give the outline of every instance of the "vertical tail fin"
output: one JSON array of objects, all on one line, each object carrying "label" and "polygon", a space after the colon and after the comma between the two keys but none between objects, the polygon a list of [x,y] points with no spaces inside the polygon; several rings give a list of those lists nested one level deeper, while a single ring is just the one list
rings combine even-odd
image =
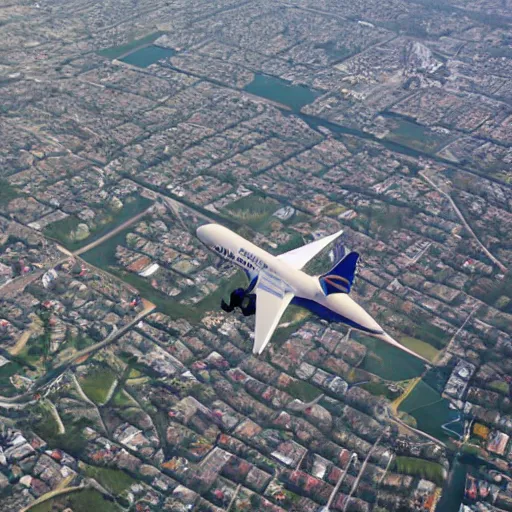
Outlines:
[{"label": "vertical tail fin", "polygon": [[350,293],[351,288],[355,277],[359,253],[355,252],[350,252],[328,272],[319,278],[321,286],[325,294],[327,295],[335,293]]}]

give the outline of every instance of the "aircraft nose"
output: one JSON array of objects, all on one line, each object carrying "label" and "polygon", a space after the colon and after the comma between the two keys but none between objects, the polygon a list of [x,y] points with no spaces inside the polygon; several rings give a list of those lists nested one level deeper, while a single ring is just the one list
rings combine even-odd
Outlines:
[{"label": "aircraft nose", "polygon": [[215,224],[205,224],[207,225],[200,226],[196,231],[196,236],[204,243],[208,245],[211,243],[212,233],[212,227],[216,226],[215,225]]}]

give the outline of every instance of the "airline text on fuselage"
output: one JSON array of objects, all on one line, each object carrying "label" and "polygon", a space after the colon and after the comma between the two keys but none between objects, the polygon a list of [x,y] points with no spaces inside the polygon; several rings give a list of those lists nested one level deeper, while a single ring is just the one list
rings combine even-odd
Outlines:
[{"label": "airline text on fuselage", "polygon": [[243,248],[239,248],[237,256],[233,251],[219,245],[215,245],[214,250],[223,257],[227,259],[232,261],[240,266],[249,270],[263,270],[269,267],[259,258],[253,254]]}]

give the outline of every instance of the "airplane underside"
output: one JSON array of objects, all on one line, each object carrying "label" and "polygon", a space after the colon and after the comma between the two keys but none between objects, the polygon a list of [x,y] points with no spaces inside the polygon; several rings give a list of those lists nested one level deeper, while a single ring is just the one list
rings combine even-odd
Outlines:
[{"label": "airplane underside", "polygon": [[370,334],[382,334],[383,331],[378,331],[367,328],[348,318],[312,300],[299,297],[296,296],[292,299],[291,304],[303,307],[319,317],[330,322],[342,323],[351,327]]}]

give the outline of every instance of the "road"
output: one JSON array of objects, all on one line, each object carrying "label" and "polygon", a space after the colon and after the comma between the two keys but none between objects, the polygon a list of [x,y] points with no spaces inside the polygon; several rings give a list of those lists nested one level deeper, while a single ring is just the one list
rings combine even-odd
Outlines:
[{"label": "road", "polygon": [[394,414],[394,415],[398,415],[398,410],[400,406],[410,394],[414,389],[418,383],[422,380],[428,370],[427,369],[419,376],[411,380],[409,384],[402,394],[396,399],[391,403],[391,408]]},{"label": "road", "polygon": [[430,435],[420,430],[410,426],[405,423],[400,419],[396,417],[392,419],[390,416],[389,420],[406,429],[414,433],[424,437],[428,439],[434,443],[444,448],[448,448],[445,443]]},{"label": "road", "polygon": [[[135,325],[143,318],[154,310],[156,306],[143,298],[144,309],[131,321],[120,329],[112,332],[106,339],[76,353],[63,360],[59,366],[51,370],[35,382],[30,391],[14,397],[4,397],[0,396],[0,408],[21,409],[29,404],[34,402],[33,395],[45,386],[54,381],[70,366],[80,358],[96,352],[107,346],[121,336]],[[68,257],[77,256],[90,250],[114,236],[131,225],[135,223],[153,211],[154,205],[151,205],[149,208],[129,219],[103,236],[78,250],[73,253],[58,244],[58,249]],[[25,287],[31,282],[39,278],[44,274],[45,270],[40,270],[25,276],[14,279],[8,282],[3,285],[4,293],[21,289]],[[66,260],[62,259],[52,264],[52,269]]]},{"label": "road", "polygon": [[131,218],[126,221],[96,240],[85,246],[79,249],[72,254],[78,256],[94,248],[109,239],[116,235],[120,232],[141,219],[145,216],[153,211],[154,205],[152,205],[142,212]]},{"label": "road", "polygon": [[468,322],[473,315],[479,308],[481,304],[477,304],[470,312],[465,320],[454,334],[444,349],[440,352],[438,354],[434,361],[436,363],[441,359],[442,355],[446,354],[446,353],[450,352],[450,349],[451,345],[457,337],[458,335]]},{"label": "road", "polygon": [[145,306],[144,310],[138,313],[134,319],[120,329],[115,330],[104,340],[82,350],[78,351],[61,362],[59,366],[55,367],[42,377],[36,381],[30,391],[14,397],[4,397],[0,396],[0,408],[15,408],[19,409],[34,402],[33,396],[45,386],[49,384],[59,377],[62,373],[75,363],[75,361],[81,358],[92,354],[104,348],[116,340],[123,335],[141,320],[155,309],[155,305],[145,300]]},{"label": "road", "polygon": [[301,412],[306,410],[307,409],[312,407],[320,401],[325,395],[321,392],[316,398],[311,401],[307,403],[295,403],[295,401],[291,402],[287,407],[287,409],[293,412]]},{"label": "road", "polygon": [[419,171],[419,175],[423,178],[438,192],[446,198],[449,202],[464,226],[478,244],[482,250],[489,258],[500,270],[501,272],[506,273],[507,269],[484,245],[477,236],[468,223],[462,213],[457,206],[450,195],[433,182],[430,178],[423,173]]},{"label": "road", "polygon": [[349,468],[353,461],[358,459],[357,454],[353,452],[344,470],[332,492],[327,503],[326,507],[322,508],[322,512],[328,512],[337,493],[348,472]]},{"label": "road", "polygon": [[87,487],[83,486],[77,486],[75,487],[67,487],[60,489],[56,489],[49,492],[43,495],[21,510],[20,512],[26,512],[34,508],[38,505],[58,496],[66,495],[67,494],[82,491]]},{"label": "road", "polygon": [[[403,394],[390,404],[394,417],[389,416],[389,420],[394,422],[398,425],[408,430],[426,438],[440,446],[446,448],[446,444],[434,437],[418,429],[409,426],[398,417],[398,409],[402,403],[410,394],[415,388],[418,383],[421,382],[425,375],[429,370],[428,366],[423,373],[418,377],[412,380]],[[460,332],[465,326],[472,316],[479,308],[481,304],[477,304],[470,312],[465,320],[454,334],[443,350],[438,353],[436,357],[432,362],[432,364],[436,365],[444,355],[448,353],[452,343],[457,337]]]},{"label": "road", "polygon": [[362,476],[366,468],[368,462],[371,456],[389,427],[387,427],[379,436],[370,450],[367,455],[354,482],[345,502],[343,506],[342,512],[345,512],[350,501],[358,486]]},{"label": "road", "polygon": [[78,359],[96,352],[104,348],[124,334],[146,316],[152,312],[156,307],[155,305],[145,300],[146,306],[142,311],[138,313],[134,319],[124,326],[119,329],[114,331],[104,340],[82,350],[78,351],[62,362],[62,364],[58,367],[68,366]]},{"label": "road", "polygon": [[0,288],[2,296],[7,296],[7,295],[24,289],[27,285],[41,277],[47,270],[41,269],[43,270],[37,270],[28,274],[23,275],[9,280],[2,284]]}]

